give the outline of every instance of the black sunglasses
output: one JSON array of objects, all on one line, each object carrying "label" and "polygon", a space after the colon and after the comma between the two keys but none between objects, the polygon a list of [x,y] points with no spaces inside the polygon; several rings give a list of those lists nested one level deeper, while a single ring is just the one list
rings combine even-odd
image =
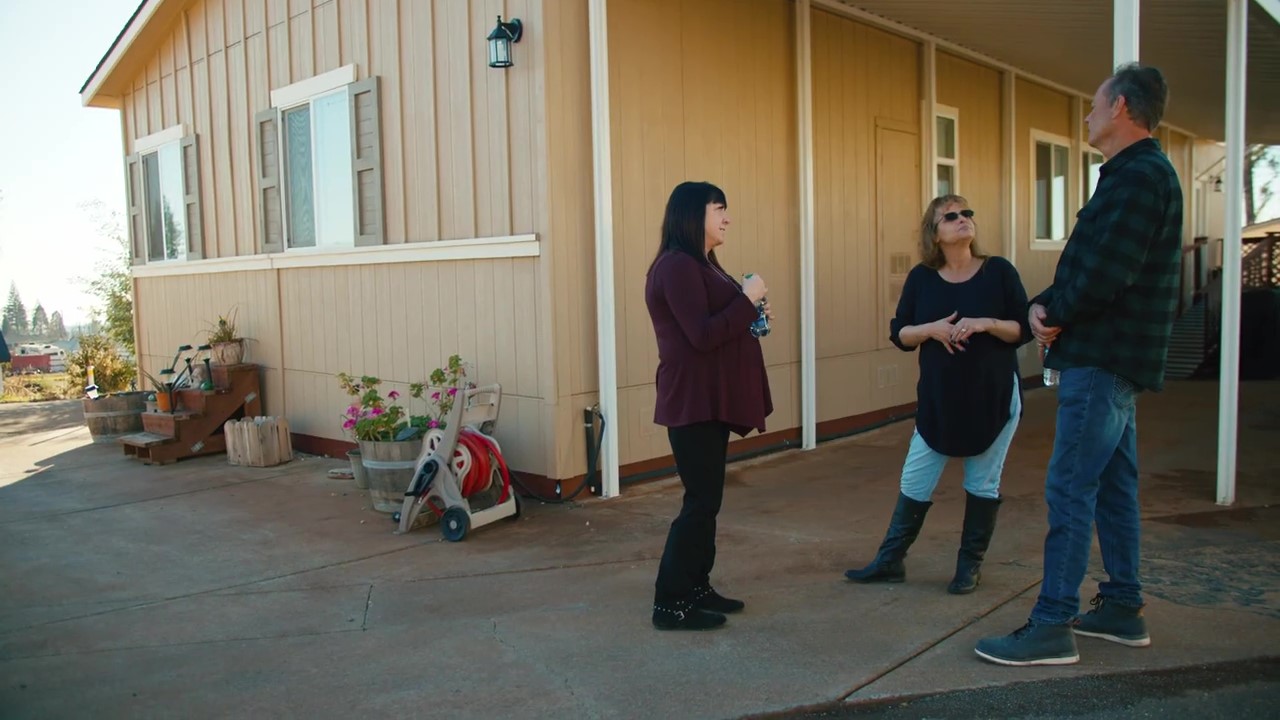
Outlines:
[{"label": "black sunglasses", "polygon": [[972,209],[967,209],[956,212],[954,211],[945,213],[942,217],[943,221],[952,222],[962,216],[966,218],[973,218],[975,214]]}]

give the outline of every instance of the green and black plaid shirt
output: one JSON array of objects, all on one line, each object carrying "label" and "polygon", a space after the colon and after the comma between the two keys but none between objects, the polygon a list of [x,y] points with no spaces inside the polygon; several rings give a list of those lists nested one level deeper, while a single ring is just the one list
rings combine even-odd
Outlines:
[{"label": "green and black plaid shirt", "polygon": [[1167,351],[1180,285],[1183,205],[1179,179],[1156,139],[1144,139],[1124,149],[1101,167],[1101,176],[1093,196],[1077,215],[1077,222],[1059,260],[1051,287],[1031,301],[1047,307],[1048,324],[1064,328],[1045,361],[1049,368],[1097,367],[1124,377],[1143,389],[1162,390]]}]

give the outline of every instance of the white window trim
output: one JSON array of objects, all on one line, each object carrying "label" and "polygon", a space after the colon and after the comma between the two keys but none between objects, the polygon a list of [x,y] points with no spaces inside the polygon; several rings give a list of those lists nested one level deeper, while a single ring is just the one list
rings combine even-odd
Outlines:
[{"label": "white window trim", "polygon": [[[1060,146],[1066,149],[1068,159],[1066,185],[1066,195],[1063,199],[1064,209],[1070,206],[1072,182],[1079,182],[1078,178],[1072,179],[1072,163],[1073,144],[1070,138],[1053,133],[1032,128],[1030,132],[1029,146],[1027,187],[1028,193],[1028,218],[1030,225],[1030,250],[1035,251],[1045,251],[1060,252],[1065,246],[1071,230],[1069,218],[1064,220],[1067,224],[1067,236],[1060,240],[1040,239],[1035,236],[1035,185],[1036,179],[1035,168],[1037,143],[1042,142]],[[1081,147],[1088,147],[1083,142]]]},{"label": "white window trim", "polygon": [[[952,193],[959,195],[961,186],[959,166],[960,146],[959,109],[954,107],[935,103],[934,134],[934,167],[932,175],[933,191],[933,197],[939,197],[939,191],[937,177],[937,165],[946,165],[953,168],[952,177]],[[939,116],[952,120],[955,134],[954,141],[955,158],[944,158],[938,152],[940,144],[937,134],[937,123],[935,119]]]},{"label": "white window trim", "polygon": [[537,234],[519,235],[342,248],[302,248],[294,253],[269,253],[244,256],[141,265],[132,267],[133,278],[141,278],[295,268],[332,267],[393,263],[477,260],[540,256],[540,243]]},{"label": "white window trim", "polygon": [[270,95],[271,105],[281,110],[307,101],[315,97],[341,88],[356,81],[356,66],[351,64],[271,91]]},{"label": "white window trim", "polygon": [[155,151],[168,143],[179,141],[186,135],[185,124],[181,123],[157,132],[134,140],[132,153],[140,155]]}]

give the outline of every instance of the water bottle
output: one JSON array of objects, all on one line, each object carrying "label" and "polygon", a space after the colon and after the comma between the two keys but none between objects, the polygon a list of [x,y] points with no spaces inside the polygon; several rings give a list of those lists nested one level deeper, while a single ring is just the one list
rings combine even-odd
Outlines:
[{"label": "water bottle", "polygon": [[[1056,387],[1059,383],[1059,371],[1046,366],[1043,371],[1042,381],[1045,387]],[[1044,350],[1043,361],[1047,361],[1049,354],[1049,347],[1046,346]]]},{"label": "water bottle", "polygon": [[[753,321],[750,327],[750,333],[757,338],[767,336],[771,330],[768,318],[765,313],[764,306],[766,298],[762,298],[756,305],[758,313],[757,319]],[[753,276],[752,272],[744,275],[744,280]]]}]

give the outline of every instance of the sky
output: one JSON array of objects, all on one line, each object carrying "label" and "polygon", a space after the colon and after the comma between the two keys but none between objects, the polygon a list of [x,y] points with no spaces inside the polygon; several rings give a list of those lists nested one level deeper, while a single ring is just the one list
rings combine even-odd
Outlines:
[{"label": "sky", "polygon": [[11,282],[15,282],[29,315],[39,301],[49,315],[59,310],[68,326],[87,320],[93,301],[77,278],[93,276],[95,265],[108,257],[112,245],[100,235],[97,224],[81,205],[101,201],[104,210],[124,212],[125,200],[120,117],[118,111],[83,107],[78,91],[137,6],[139,0],[0,0],[0,66],[7,69],[0,78],[0,96],[6,99],[0,112],[0,279],[0,304],[7,300]]},{"label": "sky", "polygon": [[[82,107],[78,91],[138,5],[138,0],[0,0],[0,68],[0,97],[6,98],[0,117],[0,304],[7,300],[11,282],[15,282],[29,314],[39,302],[49,315],[59,310],[68,326],[87,321],[94,302],[79,278],[89,278],[114,249],[85,205],[100,202],[102,211],[124,214],[125,200],[119,111]],[[1280,213],[1279,196],[1265,208],[1264,218]]]}]

